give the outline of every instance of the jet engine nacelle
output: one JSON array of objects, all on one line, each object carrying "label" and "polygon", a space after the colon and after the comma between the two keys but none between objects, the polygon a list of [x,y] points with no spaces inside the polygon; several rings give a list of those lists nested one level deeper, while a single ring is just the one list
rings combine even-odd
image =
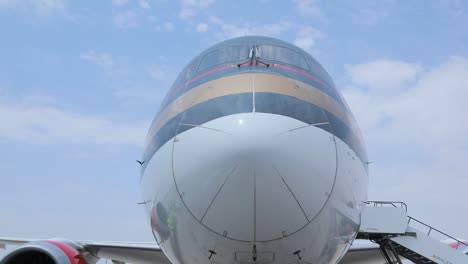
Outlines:
[{"label": "jet engine nacelle", "polygon": [[0,264],[88,264],[95,263],[97,259],[91,255],[82,247],[71,242],[63,240],[45,240],[41,241],[35,241],[24,244],[6,253],[4,257],[0,260]]}]

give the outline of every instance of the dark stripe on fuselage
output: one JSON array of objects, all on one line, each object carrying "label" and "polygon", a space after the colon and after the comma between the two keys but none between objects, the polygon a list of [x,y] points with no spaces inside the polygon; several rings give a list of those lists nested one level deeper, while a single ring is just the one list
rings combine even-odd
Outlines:
[{"label": "dark stripe on fuselage", "polygon": [[148,133],[148,139],[151,139],[162,126],[178,114],[185,111],[191,107],[207,100],[226,95],[256,92],[260,92],[281,94],[291,96],[306,101],[323,109],[333,114],[350,127],[355,134],[360,134],[359,130],[354,119],[344,106],[322,91],[315,87],[297,80],[274,74],[256,73],[246,73],[226,76],[204,83],[187,91],[166,107],[162,109],[153,122]]},{"label": "dark stripe on fuselage", "polygon": [[243,94],[228,95],[215,98],[196,105],[178,114],[161,127],[149,141],[145,151],[144,158],[145,161],[149,161],[154,154],[159,148],[176,135],[181,133],[194,127],[195,126],[183,125],[181,127],[180,123],[195,125],[199,125],[221,117],[234,114],[252,112],[253,106],[252,93],[241,93]]},{"label": "dark stripe on fuselage", "polygon": [[320,125],[316,127],[323,129],[339,138],[347,144],[356,154],[361,160],[361,162],[367,162],[367,156],[363,144],[358,136],[354,134],[352,130],[342,121],[326,110],[315,105],[291,96],[269,93],[255,93],[255,100],[256,112],[259,112],[275,114],[287,116],[304,122],[308,124],[314,124],[326,122],[329,122],[329,125]]},{"label": "dark stripe on fuselage", "polygon": [[[329,122],[329,125],[321,125],[316,127],[323,129],[339,138],[349,146],[363,162],[367,161],[366,153],[359,137],[342,121],[329,112],[315,105],[303,100],[298,99],[294,97],[275,93],[255,93],[255,112],[267,113],[287,116],[301,121],[310,124]],[[149,141],[143,159],[149,161],[156,151],[173,137],[196,126],[224,116],[241,113],[247,113],[252,112],[253,106],[253,93],[243,93],[223,96],[208,100],[189,108],[185,111],[178,114],[161,127]],[[191,125],[180,125],[182,123]]]}]

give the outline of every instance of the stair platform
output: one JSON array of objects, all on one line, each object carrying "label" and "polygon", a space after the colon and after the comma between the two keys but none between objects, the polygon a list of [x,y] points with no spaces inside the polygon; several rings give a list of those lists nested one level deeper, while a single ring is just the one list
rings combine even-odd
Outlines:
[{"label": "stair platform", "polygon": [[[361,216],[361,224],[358,236],[359,239],[368,239],[380,245],[382,253],[388,263],[402,263],[401,257],[408,259],[415,263],[428,264],[436,263],[449,264],[468,264],[468,256],[462,250],[458,250],[459,246],[468,247],[468,244],[453,237],[418,220],[407,215],[407,207],[405,203],[401,202],[373,201],[369,201],[362,211]],[[430,235],[436,232],[456,242],[456,246],[452,247],[445,243],[438,240]],[[427,227],[429,231],[425,233],[409,225],[416,222],[423,226]]]}]

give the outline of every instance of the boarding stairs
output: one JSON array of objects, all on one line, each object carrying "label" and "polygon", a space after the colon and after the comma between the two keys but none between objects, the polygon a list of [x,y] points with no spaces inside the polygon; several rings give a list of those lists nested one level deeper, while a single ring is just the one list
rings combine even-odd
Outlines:
[{"label": "boarding stairs", "polygon": [[[414,218],[407,215],[407,205],[403,202],[369,201],[363,209],[361,216],[361,224],[357,238],[370,240],[380,245],[381,252],[386,261],[391,264],[396,263],[402,264],[402,257],[415,263],[422,264],[442,263],[443,264],[468,264],[468,256],[460,249],[468,247],[468,244],[457,239]],[[449,239],[453,240],[452,247],[441,241]],[[420,231],[423,227],[427,232]]]}]

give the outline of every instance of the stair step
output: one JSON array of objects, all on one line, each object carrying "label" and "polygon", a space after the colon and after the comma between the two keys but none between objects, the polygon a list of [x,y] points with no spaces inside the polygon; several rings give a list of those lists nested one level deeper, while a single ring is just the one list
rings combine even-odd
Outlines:
[{"label": "stair step", "polygon": [[377,202],[367,202],[370,206],[364,207],[361,213],[361,225],[359,231],[358,237],[362,238],[366,238],[376,242],[391,256],[399,255],[418,264],[435,264],[439,263],[464,264],[468,264],[468,256],[450,247],[436,239],[427,232],[422,232],[414,228],[410,224],[416,222],[426,227],[431,231],[441,234],[453,239],[454,238],[430,226],[407,215],[406,210],[406,205],[403,203],[375,201]]}]

